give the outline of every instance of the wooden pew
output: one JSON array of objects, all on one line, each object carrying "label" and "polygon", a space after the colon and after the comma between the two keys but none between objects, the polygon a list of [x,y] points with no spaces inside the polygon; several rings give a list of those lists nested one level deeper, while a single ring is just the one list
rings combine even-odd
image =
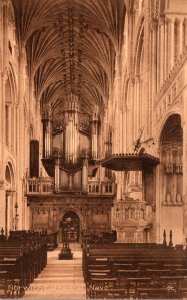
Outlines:
[{"label": "wooden pew", "polygon": [[[8,295],[11,297],[20,297],[24,296],[25,289],[28,287],[43,269],[46,265],[47,261],[47,235],[43,233],[38,233],[21,231],[15,232],[10,233],[9,239],[6,241],[0,241],[0,281],[1,291],[4,291],[4,295]],[[7,291],[7,286],[10,287]]]},{"label": "wooden pew", "polygon": [[[6,285],[6,280],[9,280],[9,284],[10,288],[12,285],[12,296],[16,290],[15,288],[15,284],[18,286],[22,287],[27,285],[27,279],[25,267],[25,260],[24,251],[22,246],[15,245],[13,244],[7,243],[2,245],[0,245],[0,271],[2,272],[0,275],[0,283],[4,282],[5,284]],[[23,296],[24,295],[24,291],[25,290],[21,289],[20,290],[19,296]],[[2,271],[6,272],[6,276],[3,272]]]},{"label": "wooden pew", "polygon": [[[181,280],[187,276],[187,249],[183,250],[183,247],[171,247],[163,245],[149,244],[121,244],[113,243],[115,244],[89,245],[85,245],[83,248],[83,272],[85,280],[88,286],[89,286],[93,279],[94,270],[101,276],[97,276],[102,280],[102,271],[98,271],[97,266],[104,265],[106,270],[109,272],[104,275],[118,278],[117,279],[118,288],[126,288],[128,297],[134,295],[136,298],[137,295],[141,296],[146,293],[150,296],[158,295],[156,291],[157,288],[161,294],[163,287],[163,293],[174,295],[176,296]],[[88,266],[93,266],[91,275]],[[170,291],[170,289],[172,284],[173,291]],[[149,288],[146,292],[145,288]],[[123,264],[124,268],[121,267]]]}]

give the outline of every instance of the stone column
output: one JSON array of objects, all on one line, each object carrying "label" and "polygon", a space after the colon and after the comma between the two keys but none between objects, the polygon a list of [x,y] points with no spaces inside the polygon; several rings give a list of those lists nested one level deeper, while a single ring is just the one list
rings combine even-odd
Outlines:
[{"label": "stone column", "polygon": [[187,45],[187,20],[186,17],[183,23],[183,48],[184,50]]},{"label": "stone column", "polygon": [[127,117],[127,106],[125,106],[124,108],[123,106],[122,113],[122,121],[123,131],[122,136],[123,134],[122,138],[123,136],[122,145],[122,152],[125,153],[127,152],[127,132],[128,128]]},{"label": "stone column", "polygon": [[0,205],[0,210],[1,214],[0,223],[0,229],[3,228],[5,232],[5,227],[6,215],[5,217],[6,209],[6,194],[4,189],[3,180],[1,180],[0,185],[0,200],[1,198]]},{"label": "stone column", "polygon": [[136,105],[134,105],[134,118],[135,116],[134,121],[134,137],[137,137],[139,134],[139,129],[141,128],[140,121],[140,110],[141,112],[140,105],[140,76],[136,76],[135,83],[135,91]]},{"label": "stone column", "polygon": [[157,90],[157,38],[158,22],[156,20],[152,20],[152,56],[151,60],[152,62],[152,66],[151,71],[152,69],[151,75],[151,79],[152,86],[151,90],[153,99]]},{"label": "stone column", "polygon": [[163,182],[163,177],[161,175],[161,167],[159,164],[156,168],[156,178],[155,182],[156,188],[155,202],[156,208],[156,243],[162,243],[162,239],[161,224],[161,203],[162,199],[161,198],[163,194],[162,188]]},{"label": "stone column", "polygon": [[60,189],[60,168],[59,170],[60,163],[60,159],[58,158],[56,158],[55,163],[55,191],[59,191]]},{"label": "stone column", "polygon": [[96,111],[94,114],[93,112],[91,123],[91,127],[92,133],[91,131],[92,146],[91,144],[92,157],[93,159],[97,159],[98,157],[98,114]]},{"label": "stone column", "polygon": [[1,166],[4,166],[5,146],[5,134],[6,130],[5,113],[5,87],[6,81],[8,77],[8,68],[9,64],[8,57],[8,27],[8,5],[9,5],[7,1],[3,1],[1,0],[0,3],[0,21],[1,35],[0,39],[2,54],[2,63],[0,67],[1,71],[1,82],[0,91],[1,89],[0,96],[0,116],[1,120],[0,125],[0,151],[1,155],[0,156],[0,180],[3,180],[4,176],[4,168]]},{"label": "stone column", "polygon": [[25,229],[29,230],[31,227],[30,218],[31,220],[31,214],[29,204],[26,205],[27,217],[26,228]]},{"label": "stone column", "polygon": [[160,87],[160,47],[161,41],[160,30],[160,26],[158,26],[157,35],[157,52],[156,50],[157,54],[157,65],[156,63],[157,67],[157,89],[161,88]]},{"label": "stone column", "polygon": [[159,26],[159,53],[160,51],[159,55],[159,59],[160,57],[159,62],[159,86],[161,86],[163,82],[164,78],[164,40],[165,42],[164,35],[164,22],[162,19],[161,22]]},{"label": "stone column", "polygon": [[11,105],[6,105],[6,115],[5,122],[6,122],[5,126],[7,127],[6,130],[6,135],[7,133],[6,139],[7,145],[10,149],[11,143]]},{"label": "stone column", "polygon": [[133,151],[132,150],[133,145],[132,147],[134,141],[133,130],[134,119],[133,110],[133,102],[134,96],[133,92],[134,88],[134,80],[132,77],[129,82],[128,97],[127,112],[127,123],[128,127],[126,141],[127,139],[127,152]]},{"label": "stone column", "polygon": [[[187,238],[187,138],[186,140],[187,132],[187,101],[185,101],[187,96],[187,91],[186,89],[184,93],[183,108],[183,115],[182,124],[181,124],[183,128],[183,193],[184,211],[184,226],[183,230],[185,239]],[[186,240],[183,241],[186,243]]]},{"label": "stone column", "polygon": [[168,69],[168,73],[169,73],[174,64],[174,24],[172,20],[168,19],[167,20],[167,35],[168,37],[167,42],[167,46],[168,52],[167,50]]},{"label": "stone column", "polygon": [[43,156],[46,158],[51,156],[52,146],[52,140],[51,133],[52,135],[51,129],[52,131],[51,124],[51,109],[49,106],[44,110],[42,118],[43,126]]},{"label": "stone column", "polygon": [[7,190],[6,192],[5,190],[5,235],[7,236],[9,235],[9,231],[12,230],[13,224],[13,206],[12,191]]},{"label": "stone column", "polygon": [[87,192],[88,190],[88,161],[86,157],[83,161],[82,176],[82,190],[83,192]]},{"label": "stone column", "polygon": [[118,122],[117,127],[118,131],[115,133],[119,132],[118,141],[118,150],[117,148],[118,151],[116,152],[121,153],[123,152],[123,138],[125,138],[125,136],[123,134],[123,115],[122,117],[123,111],[122,112],[123,108],[122,105],[119,105],[118,110],[117,116],[118,121],[117,124]]},{"label": "stone column", "polygon": [[180,19],[178,26],[179,39],[178,52],[179,56],[182,52],[183,48],[183,25]]}]

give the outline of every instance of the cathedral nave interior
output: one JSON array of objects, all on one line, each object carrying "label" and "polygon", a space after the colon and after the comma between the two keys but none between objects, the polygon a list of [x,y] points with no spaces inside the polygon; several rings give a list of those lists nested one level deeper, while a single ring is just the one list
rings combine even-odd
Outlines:
[{"label": "cathedral nave interior", "polygon": [[[1,214],[0,223],[2,243],[9,238],[18,237],[19,233],[28,234],[28,239],[35,239],[34,233],[41,235],[41,248],[47,235],[50,250],[63,242],[75,243],[83,246],[86,243],[98,244],[110,242],[127,245],[163,245],[173,247],[180,245],[187,246],[187,100],[187,0],[12,0],[0,0],[0,120],[0,208]],[[46,263],[44,255],[41,263],[43,267]]]}]

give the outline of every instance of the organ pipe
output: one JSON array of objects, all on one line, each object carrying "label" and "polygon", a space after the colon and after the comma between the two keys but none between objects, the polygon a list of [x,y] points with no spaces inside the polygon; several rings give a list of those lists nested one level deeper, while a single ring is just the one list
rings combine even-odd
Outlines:
[{"label": "organ pipe", "polygon": [[65,158],[66,162],[71,163],[76,163],[79,155],[78,156],[78,151],[79,131],[79,120],[78,116],[79,110],[78,98],[75,94],[70,94],[69,96],[68,94],[67,104],[65,112],[65,122],[66,126],[65,131]]}]

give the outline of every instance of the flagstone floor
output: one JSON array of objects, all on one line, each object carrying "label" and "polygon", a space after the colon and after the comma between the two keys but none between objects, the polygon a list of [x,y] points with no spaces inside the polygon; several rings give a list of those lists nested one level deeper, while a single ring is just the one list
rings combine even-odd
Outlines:
[{"label": "flagstone floor", "polygon": [[81,245],[77,243],[69,244],[73,254],[73,260],[58,260],[58,255],[62,247],[62,243],[53,251],[48,253],[48,262],[46,267],[30,286],[26,292],[24,297],[33,299],[38,298],[38,299],[47,298],[54,299],[52,298],[71,299],[86,299],[86,293],[85,284],[83,279],[82,268],[82,254]]}]

